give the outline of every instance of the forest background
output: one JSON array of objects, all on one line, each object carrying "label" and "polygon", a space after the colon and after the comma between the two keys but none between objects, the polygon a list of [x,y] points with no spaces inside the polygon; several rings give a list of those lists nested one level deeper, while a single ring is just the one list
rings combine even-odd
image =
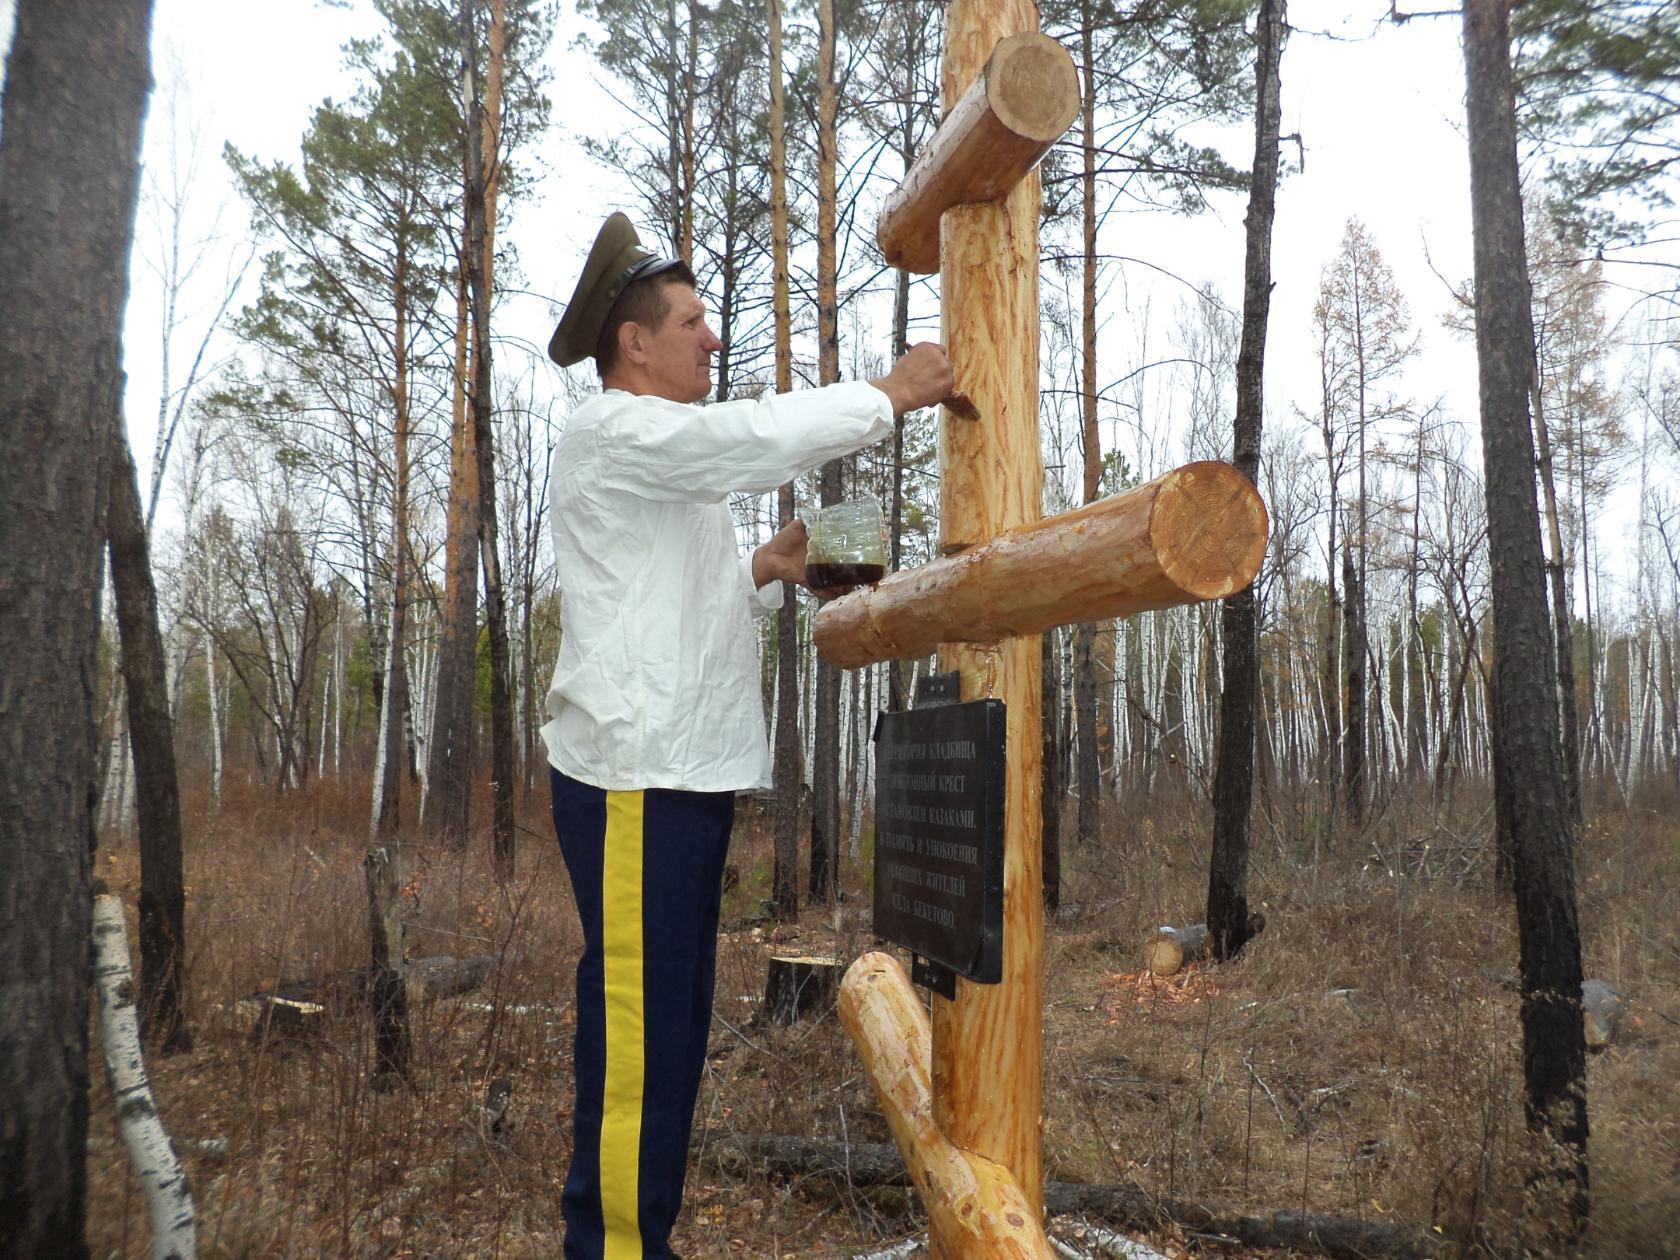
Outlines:
[{"label": "forest background", "polygon": [[[507,670],[497,669],[461,505],[470,467],[471,288],[461,194],[462,101],[450,6],[390,0],[278,10],[162,4],[127,338],[127,419],[149,515],[183,785],[212,817],[222,799],[374,799],[375,827],[410,825],[456,844],[485,838],[494,678],[510,684],[522,836],[542,844],[540,707],[559,632],[545,530],[546,452],[591,376],[554,370],[541,351],[598,219],[623,207],[664,251],[693,255],[727,348],[717,367],[720,397],[760,393],[773,383],[764,19],[757,6],[596,0],[577,9],[511,3],[489,332]],[[1290,16],[1261,490],[1272,512],[1272,544],[1258,585],[1262,670],[1255,773],[1272,856],[1312,869],[1334,855],[1485,881],[1490,864],[1489,572],[1466,307],[1470,231],[1457,16],[1397,20],[1299,7]],[[1674,30],[1567,95],[1547,95],[1572,50],[1545,21],[1574,9],[1534,4],[1518,51],[1538,354],[1537,431],[1550,449],[1547,536],[1573,794],[1586,815],[1672,808],[1680,766],[1674,642],[1680,630],[1680,412],[1672,223]],[[1046,513],[1146,480],[1190,458],[1229,458],[1252,82],[1251,16],[1243,4],[1044,6],[1045,28],[1079,54],[1092,31],[1095,215],[1083,212],[1079,127],[1045,166],[1043,408]],[[883,269],[872,242],[875,210],[932,124],[940,4],[838,4],[835,235],[822,239],[816,12],[787,7],[786,51],[795,381],[876,374],[902,338],[935,335],[937,291]],[[1115,842],[1142,809],[1194,821],[1206,807],[1218,713],[1220,618],[1206,606],[1049,636],[1051,761],[1080,847]],[[823,902],[868,849],[869,714],[891,701],[892,670],[858,671],[824,689],[809,646],[809,602],[763,633],[766,716],[795,735],[818,799],[796,898]],[[795,490],[797,502],[873,493],[886,503],[905,565],[930,556],[937,534],[931,417],[907,418],[901,462],[879,449]],[[134,807],[119,688],[106,706],[103,826],[117,855]],[[781,505],[771,497],[734,503],[744,546],[768,536]],[[1599,5],[1605,24],[1661,22],[1660,6]],[[790,890],[765,872],[751,890],[774,902]],[[832,295],[818,279],[826,243],[836,251]]]}]

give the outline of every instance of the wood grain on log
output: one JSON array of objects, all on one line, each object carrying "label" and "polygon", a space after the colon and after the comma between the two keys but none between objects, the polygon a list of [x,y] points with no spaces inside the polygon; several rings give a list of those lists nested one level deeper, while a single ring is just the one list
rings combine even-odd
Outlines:
[{"label": "wood grain on log", "polygon": [[1196,924],[1185,928],[1163,925],[1153,930],[1145,941],[1144,952],[1145,965],[1152,974],[1161,977],[1173,976],[1188,962],[1196,961],[1205,956],[1207,944],[1206,924]]},{"label": "wood grain on log", "polygon": [[973,78],[883,208],[877,227],[877,240],[889,264],[923,274],[940,271],[940,218],[945,211],[959,204],[994,202],[1008,195],[1038,163],[1077,116],[1081,99],[1078,77],[1068,52],[1055,40],[1036,31],[1036,14],[1031,29],[1008,35],[996,43],[978,76]]},{"label": "wood grain on log", "polygon": [[[1267,512],[1253,485],[1230,465],[1206,460],[1183,466],[1141,487],[1050,518],[1019,525],[994,538],[923,566],[899,572],[823,607],[816,620],[815,641],[824,658],[844,668],[924,656],[941,642],[991,643],[1073,622],[1097,621],[1224,596],[1249,584],[1258,571],[1266,546]],[[983,435],[990,425],[963,426],[971,436]]]},{"label": "wood grain on log", "polygon": [[932,1033],[925,1011],[901,965],[889,955],[877,952],[864,955],[851,965],[841,985],[839,1003],[841,1019],[852,1038],[930,1222],[930,1232],[948,1254],[1002,1260],[1051,1260],[1054,1254],[1044,1236],[1040,1214],[1004,1166],[957,1146],[936,1123],[931,1071]]},{"label": "wood grain on log", "polygon": [[[934,1116],[946,1139],[1009,1170],[1038,1224],[1042,1189],[1042,1049],[1041,658],[1039,642],[1021,637],[980,649],[959,641],[968,637],[948,620],[935,635],[942,669],[960,673],[962,700],[991,696],[1003,700],[1007,710],[1003,954],[1000,984],[979,985],[957,978],[956,1001],[932,1000]],[[953,206],[940,217],[942,337],[961,381],[983,419],[968,423],[946,410],[941,416],[940,545],[945,555],[989,542],[1003,532],[1040,519],[1042,478],[1038,421],[1039,342],[1038,231],[1041,196],[1039,176],[1031,171],[999,202]],[[1030,0],[955,0],[948,9],[942,75],[943,102],[952,110],[1004,38],[1038,30],[1038,12]],[[930,1215],[934,1260],[956,1260],[974,1254],[948,1238]]]}]

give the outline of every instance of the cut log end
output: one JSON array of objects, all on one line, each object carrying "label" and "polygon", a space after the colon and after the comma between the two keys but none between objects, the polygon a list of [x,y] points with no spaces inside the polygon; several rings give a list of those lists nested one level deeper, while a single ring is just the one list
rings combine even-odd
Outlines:
[{"label": "cut log end", "polygon": [[1150,529],[1163,575],[1196,599],[1222,598],[1249,585],[1258,573],[1266,551],[1268,524],[1265,504],[1251,482],[1232,466],[1216,461],[1201,461],[1179,468],[1162,481],[1151,510]]},{"label": "cut log end", "polygon": [[1206,924],[1196,924],[1185,928],[1164,925],[1154,930],[1144,942],[1144,964],[1151,973],[1159,978],[1173,976],[1187,964],[1206,957],[1207,943]]},{"label": "cut log end", "polygon": [[984,70],[988,100],[996,117],[1016,135],[1049,144],[1060,138],[1078,115],[1080,100],[1078,77],[1070,55],[1058,42],[1037,32],[1021,32],[1004,38],[998,44]]}]

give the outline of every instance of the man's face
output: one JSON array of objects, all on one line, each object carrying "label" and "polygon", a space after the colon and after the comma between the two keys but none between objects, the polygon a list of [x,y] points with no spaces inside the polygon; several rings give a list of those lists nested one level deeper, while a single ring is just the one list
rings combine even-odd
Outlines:
[{"label": "man's face", "polygon": [[642,329],[648,356],[646,367],[654,385],[652,392],[661,397],[684,403],[698,402],[707,396],[711,388],[711,357],[723,344],[707,325],[704,305],[693,289],[682,283],[670,283],[663,288],[669,306],[668,312],[657,330]]}]

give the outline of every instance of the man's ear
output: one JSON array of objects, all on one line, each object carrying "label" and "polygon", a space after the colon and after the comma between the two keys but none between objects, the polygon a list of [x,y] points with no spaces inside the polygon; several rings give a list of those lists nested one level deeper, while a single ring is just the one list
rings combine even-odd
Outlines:
[{"label": "man's ear", "polygon": [[620,359],[640,366],[647,363],[649,356],[644,327],[635,321],[626,321],[620,325],[617,331],[619,355]]}]

